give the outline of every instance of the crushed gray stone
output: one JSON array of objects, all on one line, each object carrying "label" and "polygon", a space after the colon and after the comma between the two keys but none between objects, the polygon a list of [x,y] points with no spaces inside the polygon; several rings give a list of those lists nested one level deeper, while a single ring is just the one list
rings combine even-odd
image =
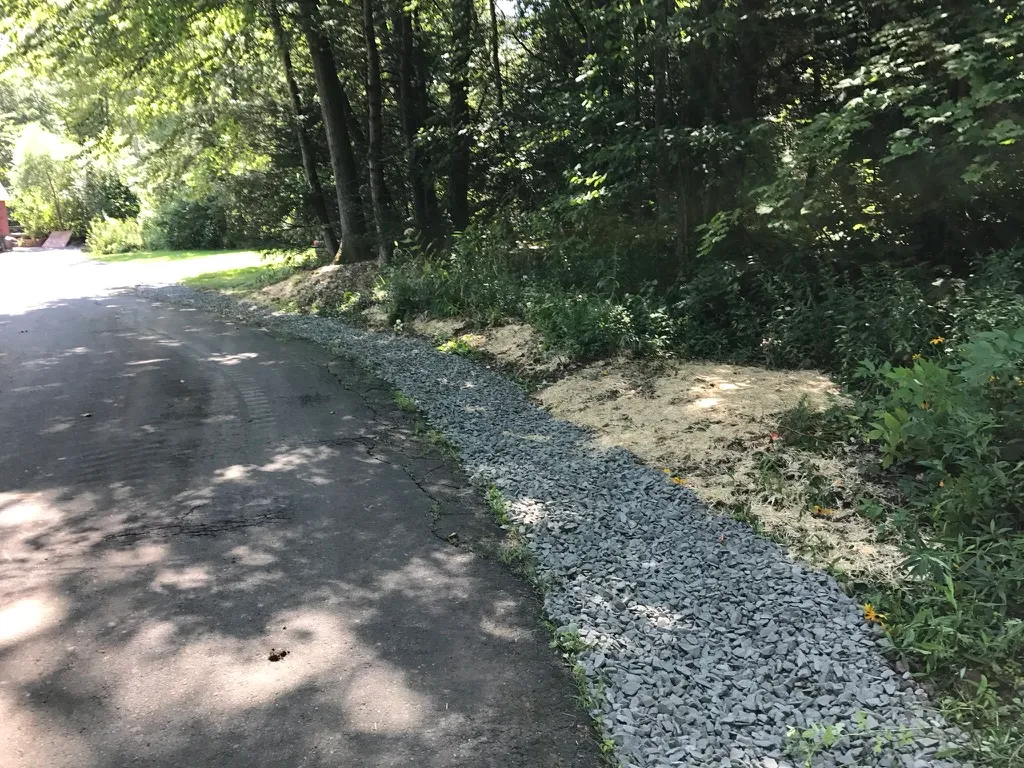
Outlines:
[{"label": "crushed gray stone", "polygon": [[[635,768],[720,766],[774,768],[804,765],[805,754],[791,749],[788,729],[842,725],[844,734],[831,749],[818,749],[810,765],[904,766],[940,768],[969,765],[935,755],[964,738],[927,707],[918,690],[882,657],[877,628],[864,623],[860,607],[828,576],[790,561],[784,550],[737,521],[708,513],[691,491],[674,485],[622,449],[601,450],[584,430],[558,420],[531,403],[514,383],[474,362],[441,353],[420,339],[363,330],[332,319],[284,313],[214,293],[173,286],[135,289],[146,298],[197,308],[314,342],[360,362],[410,397],[457,448],[475,485],[495,484],[510,501],[509,512],[536,558],[548,617],[557,626],[573,625],[590,647],[579,654],[594,708],[590,713],[612,739],[619,764]],[[866,717],[869,732],[856,725]]]}]

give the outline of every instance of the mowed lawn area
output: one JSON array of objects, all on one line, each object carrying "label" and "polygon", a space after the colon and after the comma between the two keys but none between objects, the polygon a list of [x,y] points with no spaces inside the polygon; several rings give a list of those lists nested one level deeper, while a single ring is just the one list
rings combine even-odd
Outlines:
[{"label": "mowed lawn area", "polygon": [[210,250],[140,251],[118,254],[89,254],[94,260],[112,263],[144,262],[151,263],[162,263],[229,255],[250,254],[256,259],[260,259],[260,254],[256,251],[241,249],[235,250]]},{"label": "mowed lawn area", "polygon": [[268,254],[253,250],[177,250],[173,251],[142,251],[112,255],[94,254],[91,258],[125,274],[125,284],[156,284],[183,283],[199,289],[211,289],[234,293],[243,293],[287,277],[295,268],[296,259],[277,254]]},{"label": "mowed lawn area", "polygon": [[249,293],[270,284],[285,279],[297,269],[296,265],[270,260],[256,265],[203,273],[192,277],[183,278],[182,283],[193,288],[218,291],[233,294]]}]

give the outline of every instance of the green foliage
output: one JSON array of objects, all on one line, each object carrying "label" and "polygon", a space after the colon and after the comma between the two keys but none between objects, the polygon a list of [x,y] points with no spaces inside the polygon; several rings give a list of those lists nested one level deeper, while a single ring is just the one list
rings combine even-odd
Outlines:
[{"label": "green foliage", "polygon": [[838,445],[846,444],[858,440],[859,418],[846,403],[834,402],[822,412],[811,406],[808,398],[805,394],[795,407],[783,413],[779,421],[777,434],[784,444],[819,454],[829,453]]},{"label": "green foliage", "polygon": [[264,264],[206,273],[183,279],[181,283],[197,289],[218,291],[233,294],[244,294],[253,292],[270,284],[281,281],[297,270],[296,265],[271,262]]},{"label": "green foliage", "polygon": [[91,221],[86,239],[86,245],[89,251],[96,254],[122,254],[140,251],[144,248],[142,229],[136,219],[124,219],[98,218]]},{"label": "green foliage", "polygon": [[450,339],[437,346],[437,350],[445,354],[451,354],[472,359],[473,358],[479,357],[479,351],[472,345],[472,339],[470,335],[464,335],[459,337]]},{"label": "green foliage", "polygon": [[590,360],[611,354],[624,345],[626,328],[628,320],[610,300],[581,294],[573,295],[545,294],[537,297],[526,306],[526,319],[537,329],[548,344],[556,349],[563,350],[571,357],[578,360]]},{"label": "green foliage", "polygon": [[[979,333],[954,352],[916,360],[912,367],[866,367],[865,375],[884,378],[886,390],[879,401],[868,437],[879,442],[885,466],[894,465],[913,469],[913,495],[920,500],[920,510],[942,536],[954,536],[992,528],[1024,529],[1024,382],[1024,326],[1012,332],[1000,330]],[[936,338],[936,348],[945,343]]]},{"label": "green foliage", "polygon": [[30,237],[42,237],[55,230],[73,230],[81,220],[83,203],[78,191],[82,171],[76,158],[81,148],[37,126],[28,126],[19,138],[14,150],[11,178],[12,194],[11,209]]},{"label": "green foliage", "polygon": [[510,520],[508,516],[508,503],[499,489],[493,485],[489,485],[486,494],[486,501],[495,519],[499,524],[504,526],[510,524]]},{"label": "green foliage", "polygon": [[418,407],[414,400],[400,391],[396,390],[394,394],[394,400],[397,406],[403,411],[410,413],[418,413]]},{"label": "green foliage", "polygon": [[[492,324],[505,318],[521,316],[525,281],[515,276],[516,263],[506,253],[495,249],[496,241],[489,230],[482,231],[472,226],[458,237],[451,252],[443,255],[424,251],[414,243],[406,243],[399,249],[396,263],[387,275],[388,305],[393,320],[424,312],[443,317],[459,314],[483,324]],[[504,243],[496,242],[499,248],[504,248]]]},{"label": "green foliage", "polygon": [[855,735],[861,738],[868,737],[871,741],[873,755],[880,755],[887,746],[904,747],[913,744],[913,732],[905,726],[897,730],[883,727],[872,728],[867,714],[863,712],[856,712],[849,725],[841,722],[829,723],[811,722],[801,728],[790,727],[786,734],[785,751],[801,760],[801,764],[806,768],[810,768],[816,761],[818,755],[847,745],[849,735]]},{"label": "green foliage", "polygon": [[549,644],[551,648],[556,649],[568,660],[590,647],[582,638],[576,625],[571,624],[556,629],[553,634],[553,638]]},{"label": "green foliage", "polygon": [[[912,576],[900,590],[878,597],[887,615],[887,639],[893,650],[946,681],[959,696],[956,708],[962,718],[990,727],[997,711],[1012,720],[1024,716],[1020,695],[1024,674],[1020,661],[1024,656],[1024,329],[980,331],[959,346],[946,351],[946,341],[936,336],[931,351],[907,367],[865,365],[861,376],[876,383],[877,394],[867,436],[879,446],[883,464],[898,477],[903,500],[889,515],[901,527],[908,555],[905,565]],[[1004,729],[998,734],[980,731],[985,744],[1009,735]]]},{"label": "green foliage", "polygon": [[76,144],[34,123],[24,127],[14,146],[11,174],[12,198],[12,212],[30,236],[41,237],[55,230],[67,230],[84,237],[94,220],[105,218],[123,219],[134,218],[138,212],[138,198],[122,181],[117,171],[110,167],[104,159],[91,156]]},{"label": "green foliage", "polygon": [[147,247],[156,250],[166,249],[175,250],[207,250],[225,247],[228,236],[228,223],[225,209],[216,199],[208,198],[202,200],[174,199],[160,206],[149,222]]},{"label": "green foliage", "polygon": [[825,725],[818,723],[811,723],[807,728],[803,729],[790,728],[787,732],[787,752],[801,759],[804,768],[810,768],[816,755],[820,752],[832,749],[843,736],[845,729],[844,725],[840,723]]}]

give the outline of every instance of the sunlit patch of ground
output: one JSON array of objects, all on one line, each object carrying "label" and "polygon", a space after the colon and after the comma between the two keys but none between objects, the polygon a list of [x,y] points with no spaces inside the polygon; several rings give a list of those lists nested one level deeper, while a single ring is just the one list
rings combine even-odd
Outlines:
[{"label": "sunlit patch of ground", "polygon": [[702,500],[721,510],[742,511],[759,521],[768,532],[788,545],[793,553],[819,566],[830,564],[857,578],[891,580],[903,558],[896,544],[879,541],[874,525],[851,510],[815,510],[801,492],[800,483],[825,482],[840,492],[868,486],[855,464],[840,457],[826,458],[790,448],[772,454],[781,466],[774,470],[782,482],[778,489],[765,488],[764,472],[759,464],[782,436],[777,434],[779,416],[804,400],[811,408],[824,409],[838,393],[831,379],[815,371],[783,371],[709,363],[669,361],[654,372],[627,360],[601,362],[576,372],[537,392],[536,399],[554,415],[590,429],[602,445],[624,447],[648,464],[668,471],[668,478],[693,490]]}]

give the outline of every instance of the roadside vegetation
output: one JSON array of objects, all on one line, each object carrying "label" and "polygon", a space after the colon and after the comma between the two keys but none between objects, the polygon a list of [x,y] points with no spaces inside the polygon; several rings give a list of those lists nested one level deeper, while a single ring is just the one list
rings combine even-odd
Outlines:
[{"label": "roadside vegetation", "polygon": [[[477,355],[473,333],[509,324],[531,328],[549,363],[537,377],[546,380],[621,355],[659,366],[692,360],[775,369],[814,369],[832,376],[841,393],[831,405],[809,402],[772,416],[757,441],[736,444],[750,462],[725,508],[772,535],[771,507],[798,508],[816,522],[854,518],[899,557],[887,578],[845,570],[812,541],[796,553],[832,570],[865,603],[865,616],[883,626],[893,658],[930,682],[949,717],[972,727],[979,765],[1024,765],[1024,186],[1024,17],[1016,3],[939,0],[751,0],[607,5],[523,2],[505,13],[493,3],[441,0],[423,5],[363,0],[359,7],[333,2],[97,2],[60,8],[35,0],[12,0],[0,28],[0,179],[13,191],[12,210],[29,235],[70,228],[97,254],[239,248],[317,250],[317,264],[343,263],[335,290],[303,296],[298,265],[277,263],[196,277],[196,287],[252,293],[286,277],[298,293],[282,305],[402,330],[421,318],[456,319],[459,331],[437,341],[448,354]],[[829,473],[825,465],[856,468],[856,483]]]},{"label": "roadside vegetation", "polygon": [[230,294],[248,294],[267,286],[285,279],[296,272],[304,263],[302,254],[283,255],[279,253],[267,252],[260,257],[258,262],[251,265],[203,273],[182,279],[182,283],[191,287],[206,290],[214,290]]}]

